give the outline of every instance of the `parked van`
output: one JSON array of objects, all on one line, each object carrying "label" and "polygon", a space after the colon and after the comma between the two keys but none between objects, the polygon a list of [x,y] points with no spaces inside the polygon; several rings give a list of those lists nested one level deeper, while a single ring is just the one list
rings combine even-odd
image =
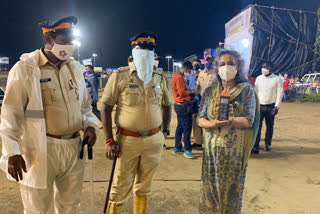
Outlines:
[{"label": "parked van", "polygon": [[305,74],[301,79],[299,82],[295,83],[295,86],[300,87],[298,86],[311,87],[313,89],[315,89],[320,88],[320,73],[311,73],[309,74]]}]

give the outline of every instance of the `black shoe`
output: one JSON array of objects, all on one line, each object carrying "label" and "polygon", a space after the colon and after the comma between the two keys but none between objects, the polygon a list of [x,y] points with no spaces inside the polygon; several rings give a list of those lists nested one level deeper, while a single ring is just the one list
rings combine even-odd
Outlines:
[{"label": "black shoe", "polygon": [[271,146],[265,146],[265,151],[267,152],[271,151]]},{"label": "black shoe", "polygon": [[254,148],[251,150],[251,154],[259,154],[259,150],[258,150]]},{"label": "black shoe", "polygon": [[202,144],[193,143],[191,146],[192,146],[192,149],[201,150],[202,150]]}]

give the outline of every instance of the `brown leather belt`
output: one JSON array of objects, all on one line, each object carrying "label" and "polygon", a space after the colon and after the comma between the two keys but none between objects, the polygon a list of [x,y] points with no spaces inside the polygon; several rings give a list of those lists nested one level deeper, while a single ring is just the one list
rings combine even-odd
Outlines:
[{"label": "brown leather belt", "polygon": [[120,134],[127,136],[136,137],[141,137],[152,136],[156,134],[161,130],[161,126],[160,126],[156,128],[151,130],[140,132],[133,132],[119,127],[119,130],[118,130]]},{"label": "brown leather belt", "polygon": [[75,132],[74,134],[70,135],[61,135],[63,136],[52,135],[48,133],[46,133],[46,137],[47,136],[58,139],[66,139],[64,140],[73,139],[79,137],[80,135],[79,131]]}]

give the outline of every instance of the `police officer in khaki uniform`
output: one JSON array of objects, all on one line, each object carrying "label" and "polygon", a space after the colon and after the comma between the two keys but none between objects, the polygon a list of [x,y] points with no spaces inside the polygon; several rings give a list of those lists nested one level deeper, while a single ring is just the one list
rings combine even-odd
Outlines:
[{"label": "police officer in khaki uniform", "polygon": [[[116,72],[112,74],[105,88],[102,99],[102,121],[106,138],[106,154],[107,158],[112,159],[117,155],[118,159],[116,166],[114,179],[110,196],[109,207],[108,214],[120,213],[125,199],[133,188],[134,194],[134,214],[145,214],[147,205],[147,197],[150,192],[152,180],[160,161],[161,153],[165,138],[161,129],[162,123],[162,112],[161,108],[163,105],[168,106],[172,105],[166,90],[163,90],[163,81],[159,82],[153,77],[154,51],[156,44],[156,36],[150,32],[144,32],[137,35],[131,39],[133,62],[130,66],[121,68]],[[112,126],[112,119],[111,115],[114,105],[117,105],[115,117],[115,122],[118,128],[117,138],[113,139]],[[169,108],[164,108],[164,117],[169,117]],[[168,127],[166,123],[162,127]]]},{"label": "police officer in khaki uniform", "polygon": [[202,96],[206,88],[210,87],[216,84],[217,84],[217,75],[214,71],[213,62],[214,60],[212,56],[208,56],[206,59],[205,69],[200,72],[199,75],[197,82],[196,91],[196,92]]},{"label": "police officer in khaki uniform", "polygon": [[76,17],[66,17],[55,23],[44,23],[42,27],[45,43],[45,47],[30,53],[23,54],[20,59],[11,70],[9,75],[5,97],[3,102],[0,129],[4,146],[0,162],[0,166],[7,165],[8,178],[14,179],[21,184],[20,188],[25,214],[31,214],[36,213],[43,214],[47,213],[54,194],[55,213],[79,213],[79,207],[84,168],[83,162],[79,158],[81,140],[80,131],[84,131],[84,137],[88,137],[90,146],[94,145],[96,138],[96,131],[98,131],[97,121],[91,110],[91,100],[85,85],[83,75],[84,67],[71,58],[73,50],[72,39],[73,28],[77,22]]}]

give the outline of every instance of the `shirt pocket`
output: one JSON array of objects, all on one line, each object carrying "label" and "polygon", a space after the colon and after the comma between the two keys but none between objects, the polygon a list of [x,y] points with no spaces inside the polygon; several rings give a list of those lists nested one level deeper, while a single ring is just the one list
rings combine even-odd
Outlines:
[{"label": "shirt pocket", "polygon": [[149,98],[152,101],[150,102],[157,105],[161,105],[162,103],[162,98],[163,94],[162,89],[158,86],[154,86],[156,87],[153,87],[152,93]]},{"label": "shirt pocket", "polygon": [[79,101],[79,92],[78,88],[71,79],[69,82],[69,94],[71,101]]},{"label": "shirt pocket", "polygon": [[46,105],[51,105],[56,101],[56,97],[55,92],[56,94],[56,88],[54,83],[52,82],[44,82],[42,83],[41,84],[41,90],[43,102]]},{"label": "shirt pocket", "polygon": [[131,106],[137,106],[139,103],[140,98],[141,100],[142,95],[139,90],[134,88],[135,89],[131,88],[128,88],[124,91],[123,96],[123,104],[125,104]]}]

